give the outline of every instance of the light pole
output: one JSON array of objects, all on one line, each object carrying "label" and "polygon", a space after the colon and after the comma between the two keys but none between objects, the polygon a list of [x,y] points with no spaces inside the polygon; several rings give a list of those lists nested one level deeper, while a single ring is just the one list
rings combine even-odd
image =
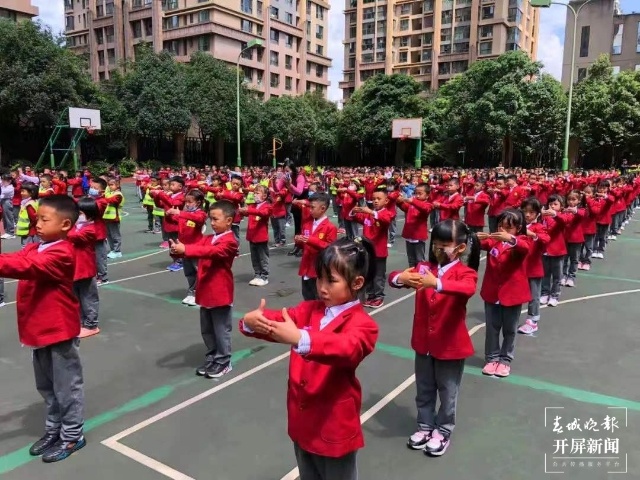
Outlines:
[{"label": "light pole", "polygon": [[572,5],[548,0],[530,0],[531,7],[547,8],[551,5],[562,5],[572,11],[574,18],[574,24],[572,44],[570,82],[568,96],[568,101],[566,125],[562,163],[562,169],[564,173],[569,170],[569,154],[570,128],[572,109],[572,101],[574,80],[575,60],[578,22],[578,16],[583,7],[594,0],[586,0],[576,10]]},{"label": "light pole", "polygon": [[262,40],[258,39],[255,39],[248,42],[246,47],[239,52],[237,59],[237,78],[236,101],[237,129],[237,166],[242,167],[241,150],[241,145],[240,116],[240,59],[242,55],[245,51],[249,50],[255,47],[261,47],[263,44]]}]

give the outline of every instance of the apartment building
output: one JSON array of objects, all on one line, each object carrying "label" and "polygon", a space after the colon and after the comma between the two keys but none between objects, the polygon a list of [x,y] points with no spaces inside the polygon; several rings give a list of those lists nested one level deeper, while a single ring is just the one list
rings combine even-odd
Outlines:
[{"label": "apartment building", "polygon": [[205,0],[68,0],[63,0],[65,5],[67,46],[80,54],[89,54],[92,78],[97,81],[105,79],[126,60],[134,60],[139,44],[150,43],[156,52],[164,50],[172,52],[178,61],[188,62],[192,53],[202,50],[235,67],[241,51],[254,39],[262,40],[263,47],[244,51],[239,60],[246,81],[265,99],[282,95],[296,95],[318,90],[326,96],[329,84],[328,75],[331,59],[327,56],[329,4],[321,0]]},{"label": "apartment building", "polygon": [[39,15],[39,9],[31,4],[31,0],[0,0],[0,19],[8,19],[14,21],[28,20]]},{"label": "apartment building", "polygon": [[[616,0],[592,0],[588,3],[581,1],[570,1],[571,5],[577,9],[586,3],[580,10],[578,17],[577,37],[575,59],[574,83],[587,77],[588,69],[601,54],[607,54],[611,61],[614,74],[627,70],[640,70],[640,12],[624,14],[621,10]],[[566,88],[570,82],[572,45],[574,32],[574,20],[572,12],[568,10],[566,19],[565,40],[565,46],[563,59],[562,83]]]},{"label": "apartment building", "polygon": [[525,50],[532,58],[536,58],[539,22],[539,12],[529,4],[529,0],[346,0],[345,10],[344,77],[340,84],[345,101],[367,78],[379,73],[391,74],[400,73],[411,75],[427,89],[434,90],[457,74],[465,71],[473,61],[497,57],[508,50]]}]

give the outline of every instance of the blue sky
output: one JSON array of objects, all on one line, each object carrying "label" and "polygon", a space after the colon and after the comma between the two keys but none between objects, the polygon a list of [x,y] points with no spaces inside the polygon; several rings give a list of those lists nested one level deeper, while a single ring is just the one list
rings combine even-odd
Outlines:
[{"label": "blue sky", "polygon": [[[540,29],[540,39],[538,50],[538,59],[544,63],[546,71],[559,79],[561,74],[563,53],[564,29],[566,14],[566,7],[554,5],[548,9],[542,9]],[[332,84],[329,90],[329,99],[335,101],[340,100],[342,96],[337,84],[342,79],[343,57],[344,53],[342,44],[344,25],[343,9],[345,0],[335,0],[331,2],[333,6],[330,12],[329,21],[329,55],[333,60],[333,66],[328,74]],[[64,24],[63,0],[32,0],[32,3],[40,8],[40,19],[45,23],[51,26],[55,32],[62,32]],[[621,6],[624,13],[630,13],[634,9],[640,12],[640,0],[620,0]]]}]

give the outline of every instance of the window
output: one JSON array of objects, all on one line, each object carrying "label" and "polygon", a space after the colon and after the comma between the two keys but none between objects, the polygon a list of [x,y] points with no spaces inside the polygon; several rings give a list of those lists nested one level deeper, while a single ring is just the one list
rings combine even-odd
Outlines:
[{"label": "window", "polygon": [[114,65],[116,64],[115,49],[108,49],[107,52],[108,64],[110,65]]},{"label": "window", "polygon": [[102,29],[97,29],[95,32],[96,38],[96,42],[98,45],[102,45],[104,42],[104,33]]},{"label": "window", "polygon": [[424,2],[423,0],[422,9],[423,13],[432,12],[434,8],[434,1],[432,0],[425,0]]},{"label": "window", "polygon": [[323,46],[321,45],[316,45],[316,54],[322,56],[324,54],[323,51]]},{"label": "window", "polygon": [[373,53],[363,53],[361,57],[361,62],[364,63],[370,63],[374,61],[374,58]]},{"label": "window", "polygon": [[409,15],[411,11],[411,5],[407,4],[403,4],[402,6],[401,4],[400,13],[402,15]]},{"label": "window", "polygon": [[66,17],[65,29],[68,30],[73,30],[74,28],[74,16],[71,15]]},{"label": "window", "polygon": [[385,57],[386,53],[383,51],[381,52],[377,52],[376,55],[376,61],[381,62],[381,61],[385,61]]},{"label": "window", "polygon": [[96,6],[96,17],[98,17],[99,18],[104,16],[104,6],[100,4]]},{"label": "window", "polygon": [[106,38],[106,42],[109,43],[113,43],[115,39],[115,34],[113,25],[108,27],[107,26],[105,30]]},{"label": "window", "polygon": [[386,21],[378,21],[377,26],[377,34],[380,35],[386,35]]},{"label": "window", "polygon": [[241,57],[245,59],[252,60],[253,53],[253,49],[247,49],[247,43],[245,42],[241,42],[240,49],[241,47]]},{"label": "window", "polygon": [[510,22],[520,23],[522,15],[522,12],[517,8],[509,8],[508,10],[508,14],[507,21]]},{"label": "window", "polygon": [[324,18],[324,9],[322,6],[318,5],[316,5],[316,19],[320,19],[323,20]]},{"label": "window", "polygon": [[374,24],[370,22],[366,23],[364,23],[362,29],[362,34],[363,36],[368,35],[373,35],[374,33]]},{"label": "window", "polygon": [[356,36],[357,27],[355,26],[351,26],[349,29],[349,38],[355,38]]},{"label": "window", "polygon": [[638,22],[637,39],[636,52],[639,53],[640,53],[640,22]]},{"label": "window", "polygon": [[454,31],[454,40],[459,40],[468,39],[470,36],[470,26],[463,26],[459,27],[456,27]]},{"label": "window", "polygon": [[366,8],[364,9],[363,10],[363,20],[373,20],[375,17],[375,9],[373,8]]},{"label": "window", "polygon": [[179,22],[179,17],[177,16],[172,16],[170,17],[166,17],[164,18],[163,27],[164,30],[168,30],[180,27]]},{"label": "window", "polygon": [[452,23],[453,13],[451,10],[446,10],[448,11],[443,11],[441,15],[441,23],[444,24],[450,24]]},{"label": "window", "polygon": [[279,56],[278,52],[271,51],[270,54],[270,65],[274,66],[278,66],[279,64]]},{"label": "window", "polygon": [[455,18],[456,22],[464,22],[471,21],[471,10],[470,6],[465,8],[459,8],[455,10]]},{"label": "window", "polygon": [[293,15],[290,13],[286,12],[285,15],[285,22],[289,24],[293,25]]},{"label": "window", "polygon": [[424,33],[422,39],[422,45],[432,45],[433,41],[433,32],[427,32],[429,33]]},{"label": "window", "polygon": [[590,26],[583,26],[581,30],[580,43],[580,54],[579,54],[581,58],[588,57],[589,53],[590,31]]},{"label": "window", "polygon": [[587,69],[585,68],[579,68],[578,71],[578,76],[577,81],[579,82],[585,79],[587,75]]},{"label": "window", "polygon": [[316,28],[316,38],[318,39],[322,39],[323,37],[323,26],[319,25],[317,25]]},{"label": "window", "polygon": [[245,13],[251,14],[252,12],[252,0],[241,0],[241,11]]},{"label": "window", "polygon": [[386,17],[386,6],[379,6],[377,9],[377,16],[379,20],[381,19],[385,19]]},{"label": "window", "polygon": [[409,26],[409,20],[407,19],[404,19],[400,20],[400,31],[404,31],[408,30]]},{"label": "window", "polygon": [[287,34],[285,34],[285,44],[287,48],[292,48],[293,46],[293,38],[291,35]]},{"label": "window", "polygon": [[293,69],[292,68],[292,60],[293,60],[292,56],[288,55],[285,55],[285,68],[289,70]]},{"label": "window", "polygon": [[152,36],[153,32],[153,23],[151,18],[146,18],[148,19],[143,20],[143,22],[145,30],[145,35],[148,36]]},{"label": "window", "polygon": [[402,47],[407,47],[408,45],[408,37],[401,37],[400,39],[399,46]]},{"label": "window", "polygon": [[404,51],[403,52],[399,52],[399,63],[406,63],[408,59],[408,52]]},{"label": "window", "polygon": [[441,29],[441,36],[440,38],[441,42],[450,42],[451,40],[451,35],[452,31],[451,28]]},{"label": "window", "polygon": [[253,29],[253,22],[243,19],[241,19],[241,30],[248,33],[252,33]]},{"label": "window", "polygon": [[623,24],[618,24],[614,26],[614,35],[612,52],[614,55],[618,55],[622,53],[623,26]]},{"label": "window", "polygon": [[179,8],[178,7],[178,0],[163,0],[162,3],[162,7],[163,11],[171,10]]},{"label": "window", "polygon": [[287,77],[289,76],[285,77],[285,90],[290,91],[292,90],[292,77]]},{"label": "window", "polygon": [[430,62],[432,59],[432,50],[430,49],[423,49],[421,53],[421,61],[424,62]]},{"label": "window", "polygon": [[490,19],[494,18],[494,12],[495,8],[492,4],[487,6],[483,6],[481,12],[481,17],[483,20],[486,19]]},{"label": "window", "polygon": [[113,1],[112,1],[105,3],[105,14],[108,15],[113,15],[114,11],[114,5]]},{"label": "window", "polygon": [[386,46],[386,38],[384,37],[380,37],[376,39],[376,49],[379,50],[385,50]]},{"label": "window", "polygon": [[273,73],[271,73],[270,76],[270,84],[272,88],[277,88],[279,85],[279,74]]},{"label": "window", "polygon": [[493,35],[493,25],[484,25],[486,26],[481,26],[479,29],[479,34],[480,38],[491,38]]},{"label": "window", "polygon": [[105,62],[105,54],[104,50],[99,50],[98,53],[98,60],[99,66],[104,66]]},{"label": "window", "polygon": [[491,41],[489,42],[484,42],[480,43],[479,48],[479,55],[488,55],[492,54],[492,43]]},{"label": "window", "polygon": [[612,74],[613,76],[617,76],[620,72],[620,66],[613,66],[612,69]]},{"label": "window", "polygon": [[210,49],[210,36],[206,35],[207,36],[200,36],[198,39],[198,50],[201,51],[209,51]]},{"label": "window", "polygon": [[256,12],[257,16],[262,16],[263,10],[263,2],[261,1],[257,1],[256,4]]},{"label": "window", "polygon": [[208,10],[205,10],[198,12],[198,23],[202,23],[207,22],[210,20],[210,11]]},{"label": "window", "polygon": [[270,33],[270,37],[271,43],[275,43],[275,44],[279,43],[279,32],[273,29],[271,29]]},{"label": "window", "polygon": [[449,10],[453,8],[453,0],[443,0],[442,3],[442,9],[445,10]]},{"label": "window", "polygon": [[451,69],[452,73],[455,74],[462,73],[467,70],[468,66],[468,61],[464,60],[465,61],[458,61],[452,62]]},{"label": "window", "polygon": [[323,66],[318,64],[317,66],[316,64],[316,76],[318,77],[322,77],[324,73],[324,68]]},{"label": "window", "polygon": [[440,45],[440,54],[450,54],[451,52],[451,44],[444,44]]},{"label": "window", "polygon": [[279,15],[279,9],[275,7],[271,6],[270,8],[270,12],[271,18],[276,19],[278,19]]},{"label": "window", "polygon": [[438,66],[438,73],[441,75],[447,75],[451,73],[451,64],[447,62],[445,63],[439,63]]},{"label": "window", "polygon": [[454,43],[453,48],[453,53],[456,54],[468,53],[469,51],[469,42],[457,42],[459,43]]},{"label": "window", "polygon": [[138,38],[142,37],[142,23],[141,21],[137,21],[133,23],[132,22],[132,27],[133,37],[137,39]]}]

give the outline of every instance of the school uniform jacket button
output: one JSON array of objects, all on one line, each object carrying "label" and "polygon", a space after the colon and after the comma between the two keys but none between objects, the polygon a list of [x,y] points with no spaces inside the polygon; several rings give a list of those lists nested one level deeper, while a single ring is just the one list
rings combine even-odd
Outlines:
[{"label": "school uniform jacket button", "polygon": [[300,381],[300,385],[301,387],[305,387],[307,383],[305,380],[301,380],[303,381]]}]

